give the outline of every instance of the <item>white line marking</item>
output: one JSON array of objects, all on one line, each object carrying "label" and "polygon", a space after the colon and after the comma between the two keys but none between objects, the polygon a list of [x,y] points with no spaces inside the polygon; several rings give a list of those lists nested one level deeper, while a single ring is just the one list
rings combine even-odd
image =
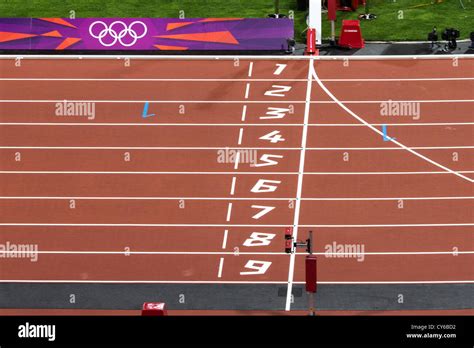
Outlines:
[{"label": "white line marking", "polygon": [[250,61],[248,73],[248,77],[252,77],[253,69],[253,64],[255,63],[251,62]]},{"label": "white line marking", "polygon": [[243,133],[244,129],[242,128],[240,128],[239,133],[238,141],[238,145],[241,145],[242,143]]},{"label": "white line marking", "polygon": [[230,195],[234,195],[235,194],[236,178],[237,177],[233,177],[232,180],[231,186]]},{"label": "white line marking", "polygon": [[[305,175],[425,175],[434,174],[438,175],[447,174],[452,174],[445,171],[427,171],[425,172],[305,172]],[[474,173],[474,171],[457,171],[457,173],[462,173],[467,174]]]},{"label": "white line marking", "polygon": [[[249,81],[262,82],[274,82],[274,79],[258,78],[253,79],[243,78],[190,78],[32,78],[29,77],[25,78],[0,78],[0,81],[39,81],[78,82],[92,82],[96,81],[101,82],[245,82]],[[368,78],[346,79],[320,79],[324,82],[400,82],[435,81],[469,81],[474,80],[474,77],[451,77],[443,78],[440,77],[436,78]],[[287,78],[285,79],[278,79],[278,81],[299,82],[307,82],[307,79],[295,79]],[[252,71],[249,66],[249,77],[252,77]],[[250,62],[251,66],[254,62]]]},{"label": "white line marking", "polygon": [[[117,172],[89,171],[0,171],[0,174],[102,174],[109,175],[107,174],[124,175],[172,175],[170,174],[177,175],[240,175],[238,174],[247,175],[257,175],[262,174],[271,175],[275,174],[286,175],[296,175],[296,172],[240,172]],[[238,169],[239,161],[239,152],[237,152],[235,158],[236,156],[236,161],[234,167],[236,169]]]},{"label": "white line marking", "polygon": [[223,266],[224,262],[224,258],[222,256],[220,259],[218,273],[218,278],[221,278],[222,276]]},{"label": "white line marking", "polygon": [[[394,256],[411,255],[415,256],[432,255],[447,255],[451,256],[460,255],[474,255],[474,251],[460,251],[456,252],[450,251],[422,251],[420,252],[412,251],[410,252],[384,252],[342,253],[313,252],[313,255],[324,257],[326,257],[332,261],[336,261],[344,256],[354,257],[354,255],[373,256]],[[159,256],[174,255],[189,255],[204,256],[227,255],[235,255],[234,251],[230,252],[220,251],[213,252],[209,251],[131,251],[126,254],[135,255],[155,255]],[[125,251],[90,251],[58,250],[50,250],[46,251],[35,251],[39,254],[52,255],[124,255]],[[257,255],[266,256],[289,256],[284,252],[243,252],[239,251],[239,255],[248,255],[253,256]],[[19,254],[24,255],[26,251],[4,251],[4,258],[9,258],[9,254],[14,255]],[[307,256],[307,253],[299,252],[295,256]],[[225,249],[226,243],[223,243],[222,249]],[[227,238],[225,234],[224,238]]]},{"label": "white line marking", "polygon": [[[115,227],[113,226],[122,227],[171,227],[175,226],[182,227],[287,227],[289,224],[263,224],[259,225],[253,224],[146,224],[134,223],[136,224],[129,223],[125,224],[111,223],[38,223],[0,223],[0,226],[69,226],[73,227],[77,226],[82,227]],[[474,226],[474,223],[444,223],[442,224],[389,224],[347,225],[320,225],[316,224],[312,225],[299,225],[299,227],[312,228],[368,228],[391,227],[441,227],[464,226]]]},{"label": "white line marking", "polygon": [[[66,101],[70,102],[79,103],[79,102],[98,103],[118,103],[143,104],[147,102],[157,104],[161,103],[166,104],[240,104],[244,103],[261,104],[268,104],[270,101],[258,100],[231,100],[227,101],[223,100],[85,100],[75,99]],[[474,99],[453,99],[455,100],[443,99],[438,100],[435,99],[431,100],[392,100],[393,103],[413,102],[422,103],[470,103],[474,102]],[[36,100],[26,99],[28,100],[14,99],[9,99],[7,100],[0,100],[0,103],[53,103],[64,102],[64,99],[54,100],[45,100],[47,99]],[[387,100],[345,100],[343,101],[338,101],[344,104],[379,104],[383,102],[387,102]],[[278,103],[285,104],[304,104],[304,101],[272,100],[272,104]],[[318,100],[316,101],[311,101],[310,104],[338,104],[338,102],[329,100],[330,101]]]},{"label": "white line marking", "polygon": [[[319,284],[336,284],[334,285],[341,284],[382,284],[457,284],[474,283],[474,280],[438,280],[434,281],[338,281],[334,282],[328,281],[323,281],[317,283]],[[305,282],[295,282],[301,284],[305,284]]]},{"label": "white line marking", "polygon": [[[224,200],[247,201],[251,201],[255,200],[260,201],[285,201],[294,200],[294,197],[257,198],[243,197],[148,197],[120,196],[114,197],[106,196],[100,197],[78,196],[0,196],[0,199],[7,200],[68,200],[72,199],[79,200],[171,200],[173,201],[182,199],[187,200],[202,200],[207,201]],[[386,201],[409,200],[470,200],[474,199],[474,196],[451,196],[447,197],[345,197],[341,198],[329,197],[313,197],[301,198],[302,201]]]},{"label": "white line marking", "polygon": [[19,58],[27,60],[29,59],[64,60],[73,60],[77,59],[90,60],[100,59],[111,60],[125,59],[138,60],[176,60],[180,61],[195,60],[222,61],[239,59],[243,61],[252,60],[288,60],[293,61],[313,59],[319,61],[339,61],[343,60],[364,61],[376,61],[395,60],[405,61],[408,60],[421,62],[425,60],[437,60],[441,61],[446,60],[451,60],[455,58],[468,61],[473,59],[473,57],[463,54],[435,55],[354,55],[328,56],[280,55],[211,55],[186,55],[185,57],[182,55],[123,55],[119,57],[116,55],[67,55],[62,55],[58,54],[50,55],[43,54],[29,55],[24,56],[16,54],[17,55],[4,55],[0,56],[0,60],[18,59]]},{"label": "white line marking", "polygon": [[[224,127],[238,127],[242,125],[239,123],[89,123],[83,122],[81,123],[73,122],[0,122],[0,126],[77,126],[81,127],[86,126],[133,127],[166,127],[170,126],[175,127],[209,127],[213,126]],[[469,126],[474,125],[474,122],[453,122],[451,123],[403,123],[369,124],[373,126],[381,126],[386,125],[391,127],[406,126]],[[245,126],[260,127],[299,127],[304,126],[304,124],[296,123],[249,123]],[[366,127],[366,124],[332,124],[324,123],[320,124],[314,123],[310,123],[306,126],[313,127]]]},{"label": "white line marking", "polygon": [[[308,124],[309,120],[312,85],[312,70],[311,68],[314,61],[312,59],[308,61],[308,67],[307,82],[305,103],[304,120],[304,124],[302,131],[301,148],[299,166],[299,171],[297,185],[296,200],[293,224],[293,238],[296,242],[298,236],[299,222],[299,218],[301,202],[305,160],[305,154],[307,142]],[[287,294],[286,299],[285,310],[290,312],[291,306],[291,299],[294,275],[295,259],[294,251],[290,256],[288,278]]]},{"label": "white line marking", "polygon": [[227,244],[228,234],[228,229],[225,229],[224,232],[223,242],[222,245],[222,249],[225,249]]},{"label": "white line marking", "polygon": [[[253,79],[247,78],[179,78],[0,78],[0,81],[32,81],[64,82],[246,82],[250,81],[261,82],[274,82],[274,79],[262,78],[257,78]],[[279,81],[298,82],[306,82],[306,79],[294,79],[288,78],[286,79],[279,79]],[[446,78],[448,80],[459,79],[457,78]],[[251,77],[252,72],[249,70],[249,77]],[[470,78],[463,78],[466,79]]]},{"label": "white line marking", "polygon": [[246,119],[247,107],[247,105],[243,105],[242,111],[242,115],[241,120],[243,123]]},{"label": "white line marking", "polygon": [[245,99],[248,99],[249,98],[250,88],[250,83],[248,83],[246,84]]},{"label": "white line marking", "polygon": [[[110,171],[106,172],[102,171],[0,171],[0,174],[79,174],[122,175],[234,175],[238,174],[247,175],[256,175],[260,174],[269,175],[298,175],[298,172],[177,172],[128,172]],[[451,174],[447,172],[442,172],[430,171],[428,172],[304,172],[305,175],[440,175]],[[236,153],[236,160],[234,168],[238,170],[239,160],[239,153]],[[474,173],[474,171],[458,171],[457,173],[469,174]]]},{"label": "white line marking", "polygon": [[237,151],[236,155],[235,156],[235,160],[234,169],[237,170],[239,165],[240,157],[240,151]]},{"label": "white line marking", "polygon": [[389,227],[441,227],[464,226],[474,226],[474,223],[445,223],[441,224],[377,224],[355,225],[348,225],[350,224],[344,225],[300,225],[300,227],[313,227],[322,228],[366,228]]},{"label": "white line marking", "polygon": [[[435,123],[386,123],[384,124],[380,123],[370,124],[373,126],[381,126],[386,125],[391,127],[406,126],[457,126],[474,125],[474,122],[437,122],[439,123],[433,122]],[[309,124],[309,126],[314,127],[365,127],[365,124],[332,124],[324,123],[322,124]]]},{"label": "white line marking", "polygon": [[[126,147],[121,146],[117,147],[99,147],[65,146],[0,146],[0,149],[22,149],[41,150],[45,149],[60,150],[187,150],[185,151],[194,150],[218,150],[223,148],[221,147],[136,147],[132,146]],[[308,147],[305,151],[360,151],[399,150],[404,151],[405,149],[398,147],[387,147],[383,148],[365,147],[324,148],[312,148]],[[267,150],[290,151],[301,151],[301,147],[226,147],[230,149]],[[474,149],[474,146],[440,146],[438,147],[409,147],[414,150],[440,150],[463,149]]]},{"label": "white line marking", "polygon": [[[372,147],[355,147],[333,148],[328,147],[324,148],[307,148],[307,150],[316,151],[339,151],[343,150],[360,151],[371,151],[388,150],[392,151],[394,150],[405,151],[405,148],[395,147],[376,148]],[[410,149],[415,150],[440,150],[461,149],[474,149],[474,146],[441,146],[431,147],[410,147]],[[285,150],[287,148],[274,148],[279,149]]]},{"label": "white line marking", "polygon": [[445,197],[439,196],[441,197],[349,197],[337,198],[331,197],[323,198],[314,197],[302,198],[302,200],[309,201],[386,201],[409,200],[469,200],[474,199],[474,196],[451,196]]},{"label": "white line marking", "polygon": [[[188,280],[181,281],[177,280],[132,280],[128,281],[120,280],[57,280],[43,279],[45,280],[31,279],[27,280],[23,279],[20,280],[16,279],[0,279],[0,283],[94,283],[106,283],[129,284],[138,284],[142,283],[153,284],[286,284],[288,281],[216,281],[196,280],[198,281]],[[474,280],[440,280],[435,281],[318,281],[318,284],[326,285],[351,284],[355,285],[360,284],[469,284],[474,283]],[[305,284],[305,281],[294,281],[294,284]]]},{"label": "white line marking", "polygon": [[231,218],[232,207],[233,203],[228,203],[228,209],[226,219],[227,222],[229,222]]},{"label": "white line marking", "polygon": [[321,81],[326,82],[401,82],[399,81],[406,82],[430,81],[467,81],[474,80],[474,77],[454,77],[442,78],[438,77],[436,78],[372,78],[350,79],[321,79]]},{"label": "white line marking", "polygon": [[[352,116],[358,120],[359,122],[363,123],[375,132],[379,134],[380,136],[384,136],[383,132],[376,128],[372,126],[363,119],[357,115],[334,96],[320,80],[313,65],[311,65],[310,69],[314,78],[318,83],[318,84],[326,93],[326,94],[342,108]],[[407,147],[403,144],[392,138],[390,141],[403,148],[418,157],[444,170],[465,180],[473,184],[474,179],[472,179],[438,163],[423,155]]]},{"label": "white line marking", "polygon": [[180,280],[133,280],[129,281],[119,280],[47,280],[20,280],[16,279],[12,280],[10,279],[8,280],[0,279],[0,283],[94,283],[102,283],[133,284],[138,284],[142,283],[151,284],[280,284],[287,283],[284,281],[226,281],[186,280],[178,281]]}]

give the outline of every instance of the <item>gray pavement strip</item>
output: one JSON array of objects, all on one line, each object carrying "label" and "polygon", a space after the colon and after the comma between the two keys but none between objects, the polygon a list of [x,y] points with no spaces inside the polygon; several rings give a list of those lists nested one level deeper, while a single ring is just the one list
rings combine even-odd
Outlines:
[{"label": "gray pavement strip", "polygon": [[[121,309],[125,310],[140,309],[144,302],[165,302],[170,310],[281,310],[285,309],[286,289],[285,284],[134,284],[101,284],[83,283],[79,284],[53,283],[1,283],[0,288],[0,308],[95,309]],[[386,285],[319,285],[316,300],[317,308],[323,310],[416,310],[441,309],[474,309],[474,284],[388,284]],[[306,310],[308,299],[303,285],[295,285],[293,289],[294,299],[291,309]],[[75,303],[70,303],[71,295],[74,295]]]}]

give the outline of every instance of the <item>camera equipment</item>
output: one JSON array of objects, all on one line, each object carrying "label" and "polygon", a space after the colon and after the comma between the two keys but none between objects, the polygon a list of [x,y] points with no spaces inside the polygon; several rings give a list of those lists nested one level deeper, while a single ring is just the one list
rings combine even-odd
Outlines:
[{"label": "camera equipment", "polygon": [[448,41],[447,48],[451,50],[455,50],[457,47],[457,40],[460,36],[460,31],[456,29],[452,28],[447,28],[443,31],[442,35],[442,39]]}]

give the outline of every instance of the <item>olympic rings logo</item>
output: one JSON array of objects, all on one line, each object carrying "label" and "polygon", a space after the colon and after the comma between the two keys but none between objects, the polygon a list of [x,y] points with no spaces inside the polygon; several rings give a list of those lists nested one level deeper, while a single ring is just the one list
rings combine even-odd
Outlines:
[{"label": "olympic rings logo", "polygon": [[[147,34],[147,27],[142,21],[133,21],[128,27],[123,21],[115,21],[108,26],[102,21],[94,21],[89,28],[89,33],[93,38],[98,39],[102,46],[106,47],[110,47],[114,45],[118,42],[125,47],[130,47],[136,44],[136,42]],[[138,30],[141,25],[142,29]],[[97,28],[101,29],[98,32]]]}]

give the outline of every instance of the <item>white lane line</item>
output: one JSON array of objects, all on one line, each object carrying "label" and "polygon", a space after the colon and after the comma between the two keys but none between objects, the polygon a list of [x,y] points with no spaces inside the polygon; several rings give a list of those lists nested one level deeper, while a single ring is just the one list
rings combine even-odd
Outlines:
[{"label": "white lane line", "polygon": [[48,279],[40,280],[35,279],[33,280],[4,279],[0,279],[0,283],[89,283],[96,284],[94,283],[133,284],[139,284],[143,283],[150,284],[283,284],[287,281],[219,281],[211,280],[213,281],[199,280],[185,280],[181,281],[177,280],[131,280],[127,281],[121,280],[52,280]]},{"label": "white lane line", "polygon": [[474,80],[474,77],[454,77],[442,78],[438,77],[436,78],[372,78],[350,79],[321,79],[321,81],[326,82],[400,82],[400,81],[404,82],[431,81],[469,81]]},{"label": "white lane line", "polygon": [[[295,175],[299,173],[293,172],[227,172],[171,172],[116,172],[94,171],[0,171],[0,174],[99,174],[130,175],[160,175],[158,174],[167,175],[232,175],[236,175],[240,174],[245,175],[257,175],[261,174],[270,175]],[[237,152],[235,158],[235,162],[234,169],[238,169],[239,162],[241,153]]]},{"label": "white lane line", "polygon": [[[452,174],[445,171],[426,171],[424,172],[305,172],[305,175],[424,175],[437,174],[435,175]],[[466,174],[474,173],[474,171],[457,171],[457,173],[461,173]]]},{"label": "white lane line", "polygon": [[228,203],[228,208],[227,212],[226,221],[229,222],[231,218],[231,215],[233,203]]},{"label": "white lane line", "polygon": [[248,99],[249,98],[250,88],[250,83],[248,83],[246,84],[245,99]]},{"label": "white lane line", "polygon": [[[427,100],[423,99],[421,100],[391,100],[392,102],[401,103],[410,103],[408,102],[418,103],[470,103],[474,102],[474,99],[454,99],[450,100],[446,99],[437,99]],[[379,104],[383,102],[387,102],[390,100],[348,100],[344,101],[340,101],[341,103],[348,104]],[[328,101],[318,100],[316,101],[311,101],[311,104],[339,104],[335,101]]]},{"label": "white lane line", "polygon": [[244,129],[242,128],[240,128],[239,132],[238,141],[238,145],[241,145],[242,144],[243,134]]},{"label": "white lane line", "polygon": [[226,249],[228,236],[228,229],[225,229],[224,231],[224,235],[222,245],[222,249]]},{"label": "white lane line", "polygon": [[328,198],[320,197],[322,198],[314,197],[302,198],[302,200],[307,201],[386,201],[409,200],[470,200],[474,199],[474,196],[442,196],[438,197],[341,197],[343,198],[327,197]]},{"label": "white lane line", "polygon": [[235,194],[236,178],[237,177],[233,177],[232,180],[231,186],[230,195],[234,195]]},{"label": "white lane line", "polygon": [[[474,251],[459,251],[455,252],[451,251],[442,251],[400,252],[363,252],[341,253],[335,252],[331,253],[327,252],[313,252],[313,255],[325,257],[332,260],[345,257],[364,256],[396,256],[411,255],[415,256],[432,255],[447,255],[451,256],[462,255],[474,255]],[[203,256],[226,255],[235,255],[234,251],[230,252],[220,251],[215,252],[199,251],[131,251],[125,253],[132,255],[178,255],[192,255]],[[45,251],[34,251],[38,254],[53,255],[57,254],[62,255],[124,255],[125,251],[90,251],[58,250],[49,250]],[[270,256],[287,256],[286,252],[243,252],[239,251],[239,255]],[[27,252],[23,251],[4,251],[4,258],[9,258],[9,255],[23,255]],[[299,252],[295,256],[307,256],[307,253]],[[226,245],[224,242],[222,249],[225,249]]]},{"label": "white lane line", "polygon": [[[129,223],[0,223],[0,226],[69,226],[73,227],[77,226],[84,227],[115,227],[171,227],[175,226],[182,227],[287,227],[287,224],[206,224],[161,224]],[[474,226],[474,223],[444,223],[440,224],[375,224],[337,225],[333,224],[329,225],[318,224],[306,225],[299,225],[299,227],[312,228],[368,228],[391,227],[442,227],[465,226]]]},{"label": "white lane line", "polygon": [[[143,283],[148,284],[286,284],[287,280],[279,281],[227,281],[185,280],[181,281],[177,280],[131,280],[127,281],[123,280],[77,280],[63,279],[59,280],[43,279],[0,279],[0,283],[89,283],[96,284],[94,283],[130,284],[139,284]],[[366,285],[377,284],[469,284],[474,283],[474,280],[444,280],[428,281],[424,280],[416,281],[411,280],[407,281],[400,281],[318,281],[318,284],[327,285],[334,285],[351,284],[355,285],[362,284]],[[305,281],[294,281],[294,284],[305,284]]]},{"label": "white lane line", "polygon": [[[236,155],[235,156],[235,160],[234,169],[237,170],[239,165],[240,157],[240,151],[237,151]],[[241,172],[237,172],[239,173],[235,173],[237,174],[241,174]],[[258,172],[257,173],[258,175]]]},{"label": "white lane line", "polygon": [[218,278],[221,278],[222,276],[224,262],[224,258],[222,256],[220,259],[218,273]]},{"label": "white lane line", "polygon": [[83,59],[83,61],[100,59],[117,61],[123,59],[156,61],[165,60],[169,60],[184,61],[188,60],[207,61],[234,61],[237,59],[244,61],[251,60],[266,61],[264,60],[277,61],[303,61],[311,59],[319,61],[344,61],[348,60],[360,63],[360,61],[375,61],[375,63],[385,63],[380,61],[388,61],[392,60],[399,61],[415,61],[420,63],[424,61],[436,61],[451,60],[454,58],[469,61],[473,59],[471,56],[462,54],[438,55],[381,55],[350,55],[332,56],[276,55],[186,55],[184,58],[183,55],[124,55],[120,56],[114,55],[86,55],[52,54],[48,55],[42,54],[27,55],[23,56],[17,54],[15,55],[4,55],[0,56],[0,60],[14,60],[20,58],[24,60],[34,60],[41,59],[57,61]]},{"label": "white lane line", "polygon": [[327,225],[319,224],[321,225],[300,225],[300,227],[307,227],[328,228],[367,228],[390,227],[442,227],[465,226],[474,226],[474,223],[441,223],[437,224],[352,224],[348,224],[344,225],[344,224],[339,225],[335,224]]},{"label": "white lane line", "polygon": [[[376,148],[372,147],[353,147],[335,148],[328,147],[324,148],[307,148],[308,151],[339,151],[343,150],[358,151],[372,151],[387,150],[391,151],[395,150],[404,151],[406,150],[404,148],[396,147],[387,147],[379,148],[381,147]],[[419,147],[410,147],[410,149],[415,150],[440,150],[461,149],[474,149],[474,146],[431,146],[433,147],[425,146],[421,146]],[[285,150],[285,148],[281,148],[279,149]],[[279,148],[274,148],[277,149]]]},{"label": "white lane line", "polygon": [[[218,78],[214,79],[198,78],[32,78],[28,77],[26,78],[0,78],[0,81],[53,81],[80,82],[133,82],[246,82],[250,80],[246,78]],[[395,82],[440,81],[469,81],[474,80],[474,77],[451,77],[443,78],[440,77],[436,78],[368,78],[346,79],[320,79],[324,82]],[[288,79],[279,79],[279,81],[290,82],[307,82],[306,79]],[[250,81],[258,82],[274,82],[274,79],[257,78]],[[249,77],[252,77],[252,71],[249,67]],[[254,62],[250,62],[251,66]]]},{"label": "white lane line", "polygon": [[[246,175],[300,175],[299,172],[189,172],[191,171],[185,172],[174,171],[168,172],[144,172],[96,171],[0,171],[0,174],[76,174],[80,175],[80,174],[121,175],[239,175],[237,174]],[[358,175],[441,175],[452,174],[444,171],[429,171],[427,172],[304,172],[304,175],[341,175],[339,176],[347,175],[351,176]],[[240,153],[236,152],[234,169],[238,169],[240,158]],[[457,173],[469,174],[474,173],[474,171],[457,171]]]},{"label": "white lane line", "polygon": [[[268,104],[269,100],[91,100],[71,99],[66,102],[81,103],[85,102],[92,103],[112,103],[141,104],[148,102],[158,104],[210,104],[240,104],[244,103],[263,104]],[[470,103],[474,102],[474,99],[434,99],[432,100],[391,100],[392,103],[406,103],[410,102],[423,103]],[[59,103],[57,102],[63,103],[65,99],[60,99],[56,100],[52,99],[25,100],[19,99],[2,99],[0,103]],[[344,104],[379,104],[383,102],[388,102],[388,100],[345,100],[340,102]],[[305,104],[305,101],[300,101],[296,100],[292,101],[284,100],[272,100],[271,104]],[[311,101],[310,104],[339,104],[335,101],[331,100],[319,100],[315,101]]]},{"label": "white lane line", "polygon": [[248,105],[243,105],[242,112],[241,121],[244,122],[246,120],[247,106]]},{"label": "white lane line", "polygon": [[[384,133],[371,125],[351,110],[335,97],[328,89],[320,80],[313,65],[311,65],[310,70],[312,71],[312,75],[318,83],[318,84],[326,93],[326,94],[342,108],[352,116],[360,122],[364,124],[372,130],[377,133],[381,136],[384,136]],[[395,139],[391,139],[390,141],[408,151],[418,157],[438,167],[469,182],[474,184],[474,180],[441,164],[409,148]]]},{"label": "white lane line", "polygon": [[[253,71],[253,67],[254,63],[252,62],[250,62],[249,67],[248,73],[248,77],[252,77]],[[270,81],[271,81],[271,79],[267,79]]]},{"label": "white lane line", "polygon": [[[221,147],[136,147],[132,146],[126,147],[121,146],[117,147],[110,146],[108,147],[68,146],[0,146],[0,149],[18,149],[41,150],[45,149],[52,150],[187,150],[218,150],[223,148]],[[305,151],[360,151],[399,150],[404,151],[405,149],[398,147],[386,147],[382,148],[366,147],[354,147],[332,148],[327,147],[325,148],[312,148],[308,147]],[[301,151],[301,147],[226,147],[229,149],[264,150],[289,151]],[[439,146],[437,147],[409,147],[414,150],[440,150],[463,149],[474,149],[474,146]]]},{"label": "white lane line", "polygon": [[[307,141],[308,126],[311,102],[312,80],[312,66],[314,61],[311,58],[308,62],[308,69],[304,116],[304,124],[302,131],[301,147],[298,178],[297,185],[296,200],[293,224],[293,232],[292,236],[294,241],[296,241],[298,236],[299,223],[299,219],[303,182],[305,161],[305,157]],[[288,276],[287,294],[286,299],[285,310],[290,312],[291,306],[292,290],[294,277],[295,257],[294,249],[290,256]]]},{"label": "white lane line", "polygon": [[[431,123],[387,123],[383,124],[379,123],[374,123],[370,125],[374,126],[378,126],[380,127],[385,125],[390,127],[409,126],[461,126],[474,125],[474,122],[433,122]],[[366,124],[330,124],[328,123],[316,124],[312,123],[314,124],[309,124],[310,127],[366,127]]]},{"label": "white lane line", "polygon": [[[352,284],[356,285],[359,284],[369,284],[367,285],[374,284],[459,284],[474,283],[474,280],[438,280],[434,281],[337,281],[333,282],[329,281],[322,281],[317,284],[335,284],[333,285]],[[305,282],[296,282],[299,284],[305,284]]]},{"label": "white lane line", "polygon": [[[54,81],[63,82],[133,82],[246,82],[250,81],[261,82],[274,82],[274,79],[258,78],[253,79],[247,78],[176,78],[0,78],[0,81],[40,81],[56,82]],[[306,82],[306,79],[292,79],[288,78],[286,79],[279,79],[279,81],[296,82]],[[249,77],[253,76],[252,75],[251,65],[249,68]],[[253,62],[249,63],[253,65]]]},{"label": "white lane line", "polygon": [[[246,201],[251,201],[255,200],[260,201],[285,201],[294,200],[294,198],[286,197],[265,198],[235,197],[147,197],[121,196],[111,197],[104,196],[100,197],[80,196],[0,196],[0,200],[67,200],[71,199],[80,200],[170,200],[174,201],[183,199],[186,200],[197,200],[210,201],[223,200]],[[449,196],[445,197],[441,196],[439,197],[344,197],[340,198],[334,197],[311,197],[301,198],[302,201],[387,201],[410,200],[473,200],[474,196]]]},{"label": "white lane line", "polygon": [[[81,127],[88,126],[101,127],[105,126],[114,127],[169,127],[209,127],[213,126],[224,127],[238,127],[242,125],[239,123],[110,123],[64,122],[0,122],[0,126],[70,126],[72,127],[77,126]],[[372,126],[381,126],[386,125],[391,127],[406,126],[469,126],[474,125],[474,122],[452,122],[450,123],[407,123],[369,124]],[[305,126],[305,124],[297,123],[249,123],[245,126],[260,127],[300,127]],[[333,124],[325,123],[321,124],[313,123],[308,123],[307,127],[366,127],[366,124]]]}]

